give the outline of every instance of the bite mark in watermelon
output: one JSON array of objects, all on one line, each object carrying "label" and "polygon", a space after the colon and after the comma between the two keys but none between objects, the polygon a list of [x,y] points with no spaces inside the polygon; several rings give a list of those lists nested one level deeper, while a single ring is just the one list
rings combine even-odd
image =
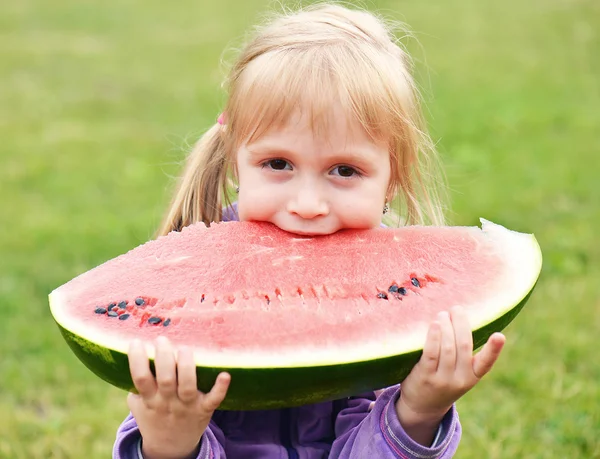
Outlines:
[{"label": "bite mark in watermelon", "polygon": [[[84,364],[106,381],[125,390],[133,390],[126,354],[130,342],[134,337],[147,343],[149,355],[153,358],[152,341],[162,334],[176,345],[187,345],[194,349],[199,389],[209,391],[219,371],[228,371],[232,376],[231,387],[221,409],[261,409],[308,404],[333,399],[399,383],[410,371],[420,356],[429,324],[440,311],[462,304],[469,317],[476,347],[484,343],[493,332],[502,330],[518,313],[530,296],[541,270],[541,252],[534,236],[511,231],[482,219],[482,227],[407,227],[395,229],[345,230],[329,236],[305,237],[291,234],[267,223],[237,222],[214,224],[209,228],[199,223],[142,245],[79,276],[50,293],[50,309],[67,343]],[[110,318],[108,308],[112,306],[118,316]]]}]

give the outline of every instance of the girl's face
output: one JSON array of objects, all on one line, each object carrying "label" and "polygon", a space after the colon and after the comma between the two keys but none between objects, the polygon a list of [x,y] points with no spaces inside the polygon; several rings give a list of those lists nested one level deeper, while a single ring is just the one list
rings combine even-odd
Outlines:
[{"label": "girl's face", "polygon": [[330,124],[328,132],[323,135],[314,135],[306,116],[291,117],[290,122],[281,128],[270,131],[253,143],[242,145],[237,152],[237,168],[239,183],[238,214],[241,221],[268,221],[287,231],[304,235],[317,235],[330,234],[345,228],[372,228],[380,225],[391,173],[389,153],[385,142],[374,142],[364,131],[358,122],[350,121],[338,110],[334,110],[335,117]]}]

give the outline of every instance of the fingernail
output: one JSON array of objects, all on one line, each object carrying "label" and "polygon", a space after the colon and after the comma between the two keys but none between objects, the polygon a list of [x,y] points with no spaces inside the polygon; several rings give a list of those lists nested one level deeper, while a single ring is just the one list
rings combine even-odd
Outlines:
[{"label": "fingernail", "polygon": [[170,343],[169,342],[169,341],[166,337],[162,336],[158,336],[160,337],[156,338],[156,343],[163,345]]}]

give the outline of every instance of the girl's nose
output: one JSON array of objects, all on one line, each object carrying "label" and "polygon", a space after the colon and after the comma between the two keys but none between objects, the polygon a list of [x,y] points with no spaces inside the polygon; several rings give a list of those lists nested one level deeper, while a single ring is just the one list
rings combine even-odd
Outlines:
[{"label": "girl's nose", "polygon": [[320,193],[313,187],[302,187],[293,198],[288,201],[288,211],[293,214],[305,219],[310,219],[327,215],[329,212],[329,205],[322,197]]}]

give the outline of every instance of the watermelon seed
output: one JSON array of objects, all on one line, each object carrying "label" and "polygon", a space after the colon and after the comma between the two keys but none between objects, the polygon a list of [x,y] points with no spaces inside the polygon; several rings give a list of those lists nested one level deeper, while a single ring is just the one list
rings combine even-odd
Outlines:
[{"label": "watermelon seed", "polygon": [[416,277],[412,277],[411,280],[412,285],[414,285],[416,287],[420,287],[420,283],[418,279]]},{"label": "watermelon seed", "polygon": [[387,300],[388,298],[387,294],[382,292],[379,292],[377,295],[378,298]]},{"label": "watermelon seed", "polygon": [[165,327],[169,325],[171,323],[171,319],[170,318],[166,320],[165,320],[163,324],[164,327],[165,325]]},{"label": "watermelon seed", "polygon": [[126,301],[122,301],[118,303],[118,307],[122,309],[126,309],[127,303]]},{"label": "watermelon seed", "polygon": [[112,303],[110,304],[109,304],[107,309],[108,309],[109,312],[113,310],[116,306],[116,304]]},{"label": "watermelon seed", "polygon": [[266,294],[265,297],[265,298],[268,306],[270,303],[270,299]]},{"label": "watermelon seed", "polygon": [[394,293],[398,292],[399,288],[396,284],[392,284],[389,288],[388,290],[390,293]]},{"label": "watermelon seed", "polygon": [[107,309],[102,307],[98,307],[95,309],[95,313],[98,314],[105,314],[107,311]]},{"label": "watermelon seed", "polygon": [[124,314],[123,314],[119,316],[119,320],[125,320],[129,318],[130,316],[130,314],[126,314],[128,313]]},{"label": "watermelon seed", "polygon": [[406,295],[407,293],[406,289],[404,287],[400,287],[399,289],[398,287],[398,293],[400,293],[402,295]]},{"label": "watermelon seed", "polygon": [[206,295],[202,294],[200,302],[202,302],[200,303],[204,302],[205,298],[205,296]]},{"label": "watermelon seed", "polygon": [[158,317],[151,317],[148,319],[148,323],[153,324],[158,324],[163,321],[162,320],[162,319]]},{"label": "watermelon seed", "polygon": [[108,316],[111,317],[117,317],[118,315],[119,314],[115,311],[111,311],[113,310],[109,311],[108,312]]},{"label": "watermelon seed", "polygon": [[139,297],[135,299],[135,304],[138,306],[143,306],[145,303],[144,299]]}]

